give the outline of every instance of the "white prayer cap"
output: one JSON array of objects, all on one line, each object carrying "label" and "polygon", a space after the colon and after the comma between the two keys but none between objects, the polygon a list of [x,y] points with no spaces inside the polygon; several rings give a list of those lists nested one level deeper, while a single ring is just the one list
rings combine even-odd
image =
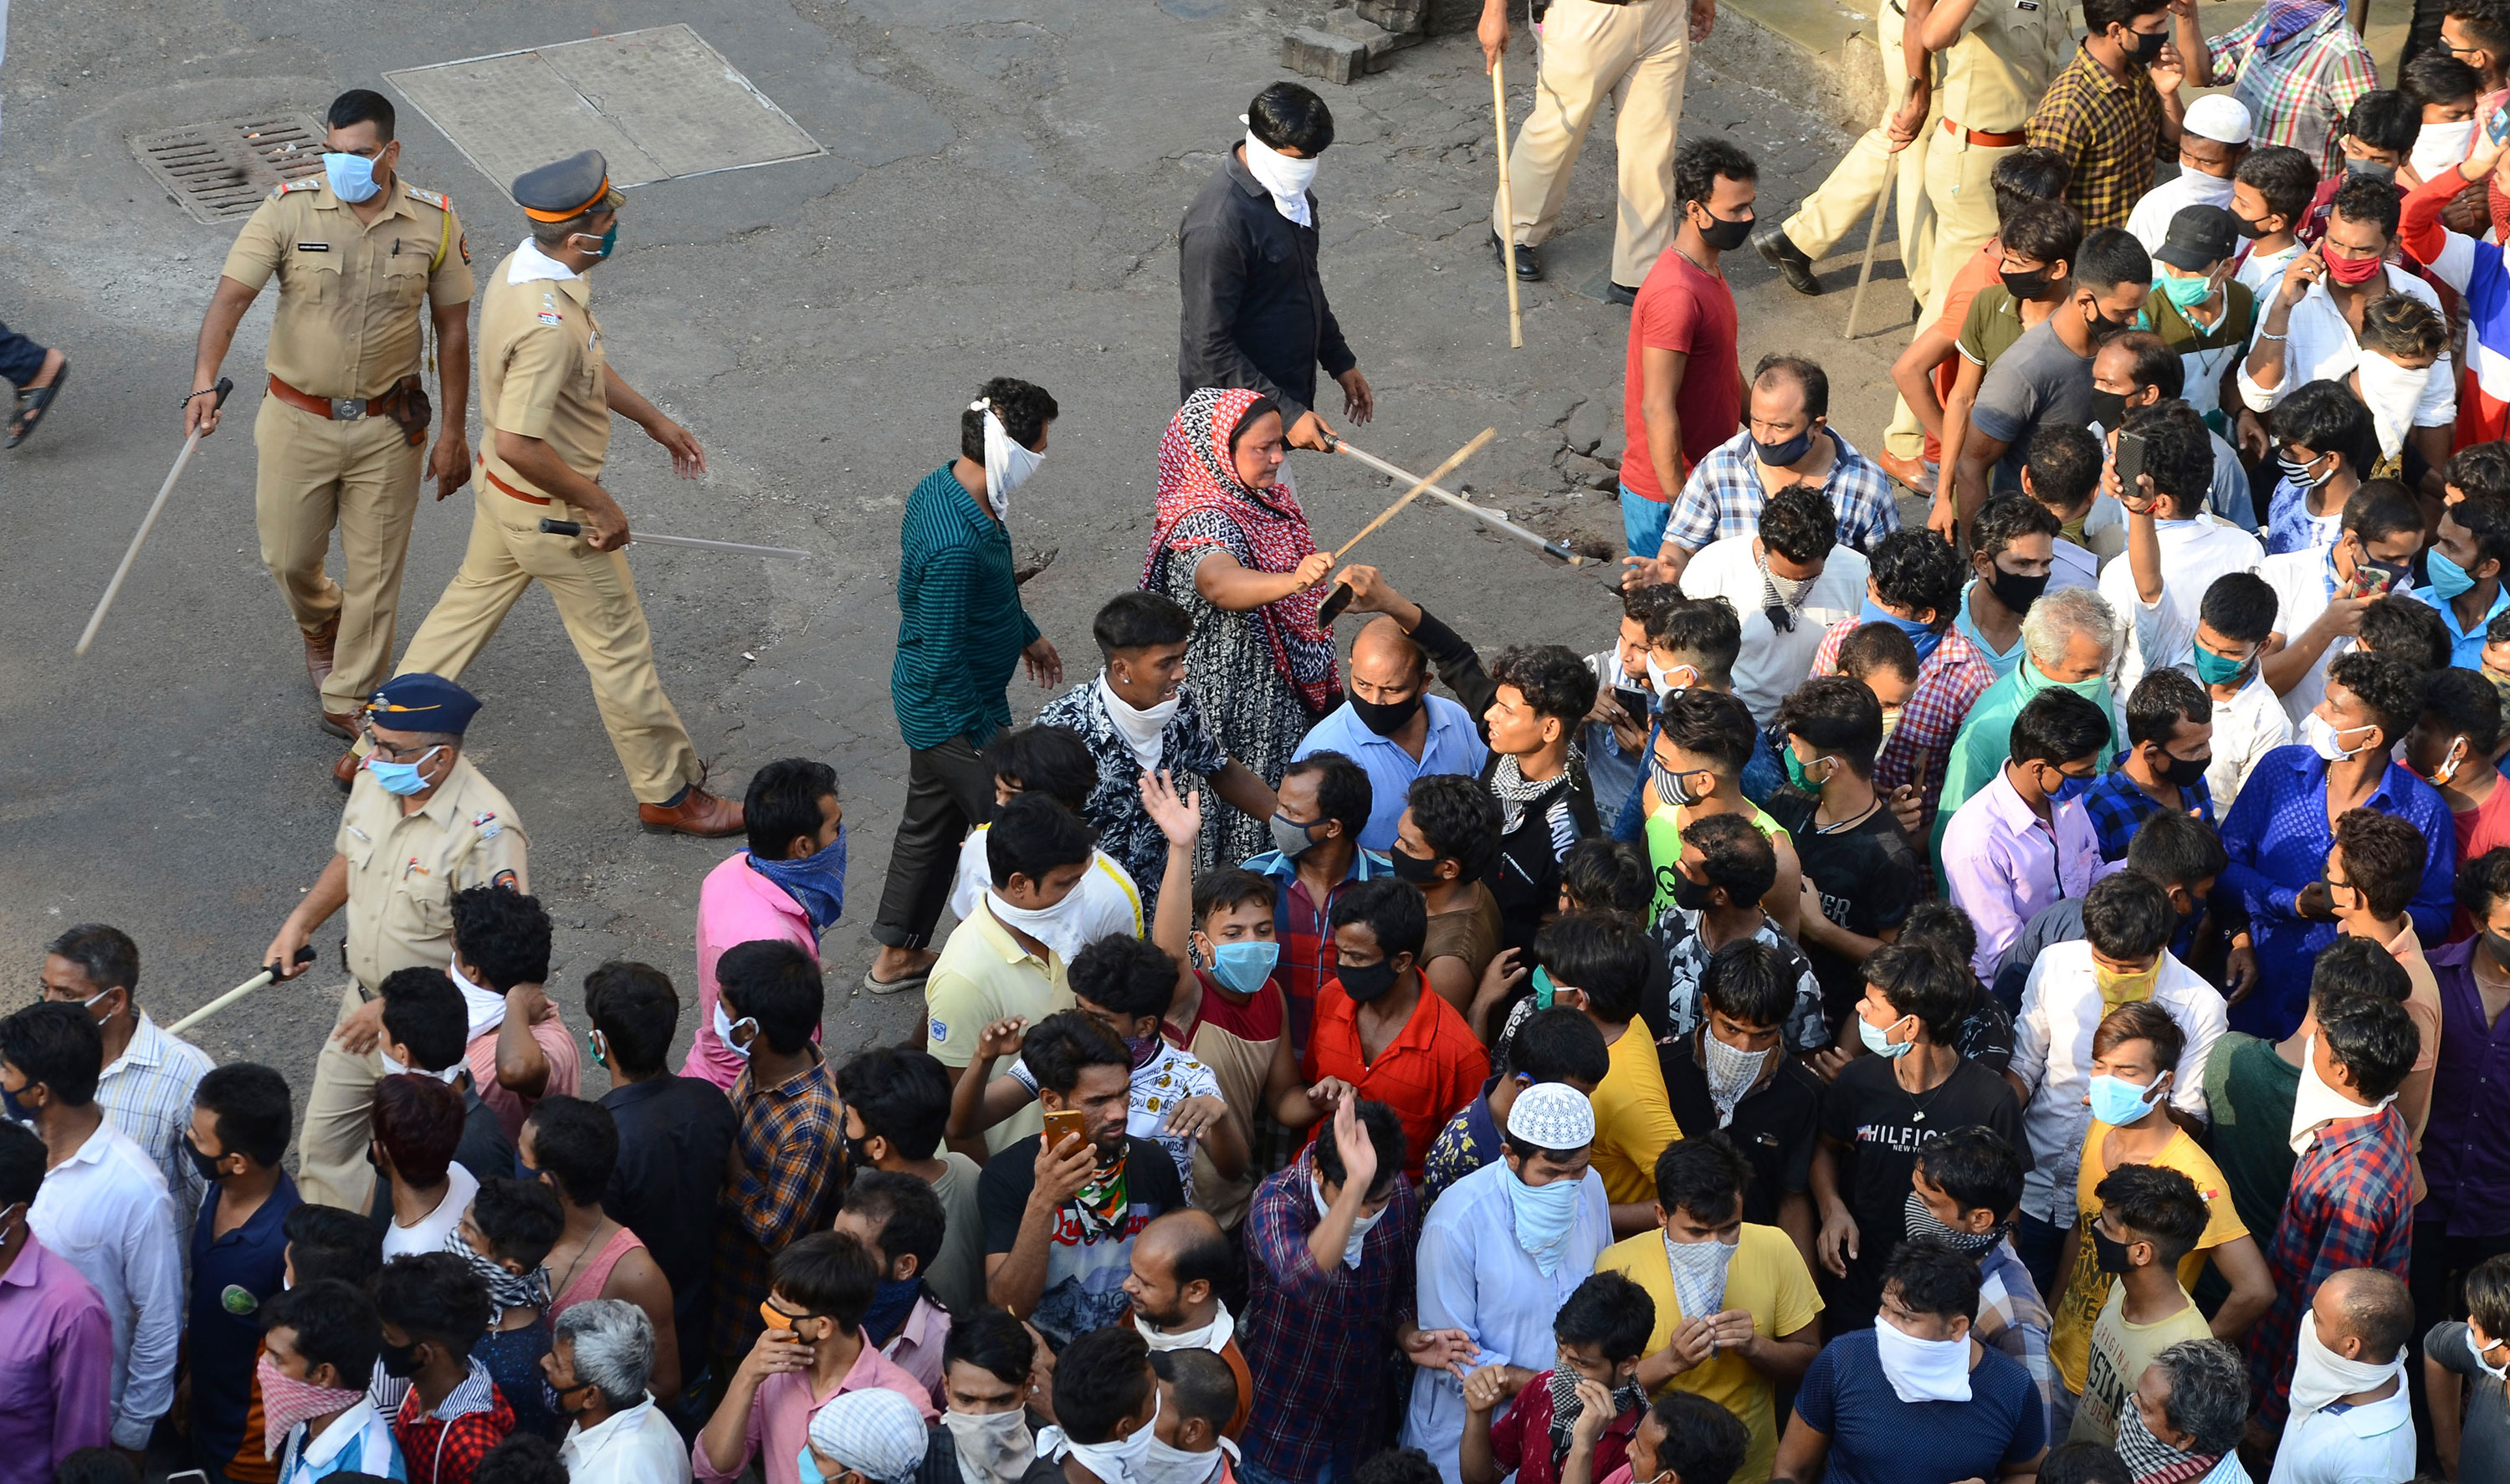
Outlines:
[{"label": "white prayer cap", "polygon": [[1544,1083],[1528,1087],[1517,1095],[1507,1114],[1506,1133],[1514,1139],[1546,1150],[1573,1150],[1591,1144],[1597,1127],[1589,1097],[1564,1083]]},{"label": "white prayer cap", "polygon": [[2217,94],[2199,97],[2187,107],[2183,124],[2184,131],[2205,138],[2235,145],[2249,143],[2253,135],[2253,120],[2247,107],[2232,95]]}]

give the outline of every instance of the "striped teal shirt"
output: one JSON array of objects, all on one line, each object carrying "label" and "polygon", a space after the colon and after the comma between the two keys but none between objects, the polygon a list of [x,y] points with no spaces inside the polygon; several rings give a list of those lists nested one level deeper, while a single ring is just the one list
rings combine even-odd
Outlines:
[{"label": "striped teal shirt", "polygon": [[1012,720],[1006,692],[1023,650],[1041,635],[1019,601],[1008,533],[959,481],[947,463],[919,483],[908,499],[902,522],[897,595],[901,620],[892,676],[893,703],[903,738],[911,748],[930,749],[966,733],[978,747]]}]

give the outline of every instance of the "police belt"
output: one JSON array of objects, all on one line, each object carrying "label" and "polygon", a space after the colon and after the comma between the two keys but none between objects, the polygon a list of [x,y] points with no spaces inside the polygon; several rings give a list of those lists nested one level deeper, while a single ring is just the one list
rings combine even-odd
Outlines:
[{"label": "police belt", "polygon": [[273,374],[269,377],[269,392],[284,402],[316,416],[336,421],[352,421],[373,416],[387,417],[401,426],[410,445],[422,443],[432,409],[419,375],[402,377],[381,395],[370,399],[324,399],[303,392]]}]

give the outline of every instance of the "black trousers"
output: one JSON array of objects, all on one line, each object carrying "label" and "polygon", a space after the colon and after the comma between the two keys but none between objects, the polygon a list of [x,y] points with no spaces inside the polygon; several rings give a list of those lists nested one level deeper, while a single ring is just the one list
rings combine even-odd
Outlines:
[{"label": "black trousers", "polygon": [[882,945],[917,949],[928,946],[953,881],[961,846],[970,831],[989,818],[994,797],[993,773],[978,749],[963,735],[932,748],[911,750],[907,795],[871,937]]}]

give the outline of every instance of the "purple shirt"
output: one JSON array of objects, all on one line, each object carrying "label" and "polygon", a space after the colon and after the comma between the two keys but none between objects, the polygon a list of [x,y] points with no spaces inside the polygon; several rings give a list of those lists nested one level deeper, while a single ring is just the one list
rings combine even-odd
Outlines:
[{"label": "purple shirt", "polygon": [[2109,873],[2101,863],[2097,835],[2080,800],[2051,805],[2052,823],[2040,820],[1999,768],[1994,778],[1957,811],[1946,830],[1940,857],[1953,901],[1970,915],[1978,932],[1972,971],[1983,981],[1993,980],[1997,966],[2035,913],[2063,898],[2083,896],[2096,876]]},{"label": "purple shirt", "polygon": [[68,1264],[47,1250],[29,1232],[19,1255],[0,1279],[0,1484],[48,1484],[60,1461],[77,1449],[108,1445],[110,1440],[113,1349],[111,1325],[103,1302],[90,1282]]},{"label": "purple shirt", "polygon": [[2415,1212],[2416,1222],[2441,1221],[2450,1236],[2493,1236],[2510,1231],[2510,1150],[2496,1132],[2510,1122],[2510,1012],[2489,1025],[2470,963],[2479,943],[2470,939],[2424,951],[2438,986],[2442,1007],[2442,1035],[2421,1161],[2430,1195]]}]

